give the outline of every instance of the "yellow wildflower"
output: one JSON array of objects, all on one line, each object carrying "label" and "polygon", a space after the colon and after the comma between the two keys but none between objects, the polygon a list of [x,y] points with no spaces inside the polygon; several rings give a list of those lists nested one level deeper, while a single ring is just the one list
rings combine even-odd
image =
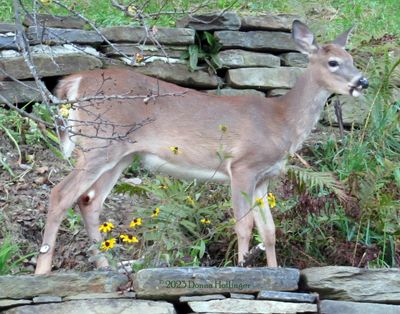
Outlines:
[{"label": "yellow wildflower", "polygon": [[195,202],[191,196],[187,196],[186,199],[186,201],[189,205],[194,206],[195,206]]},{"label": "yellow wildflower", "polygon": [[41,4],[42,4],[46,6],[50,5],[52,2],[52,0],[40,0]]},{"label": "yellow wildflower", "polygon": [[103,224],[99,226],[99,231],[102,232],[106,233],[111,231],[114,227],[114,225],[110,222],[107,222],[103,223]]},{"label": "yellow wildflower", "polygon": [[170,146],[169,148],[172,153],[176,155],[180,154],[181,152],[177,146]]},{"label": "yellow wildflower", "polygon": [[137,10],[135,6],[133,5],[129,5],[127,9],[127,13],[128,11],[131,15],[135,15],[137,14]]},{"label": "yellow wildflower", "polygon": [[136,63],[140,63],[143,62],[144,58],[143,54],[139,53],[136,53],[135,56],[135,61]]},{"label": "yellow wildflower", "polygon": [[101,245],[101,251],[108,251],[108,250],[113,248],[114,247],[116,243],[116,239],[114,238],[110,238],[110,239],[103,241]]},{"label": "yellow wildflower", "polygon": [[152,218],[158,217],[160,210],[158,207],[154,209],[151,215]]},{"label": "yellow wildflower", "polygon": [[275,196],[271,193],[268,193],[267,199],[268,201],[268,205],[269,203],[270,208],[274,208],[276,205],[276,200]]},{"label": "yellow wildflower", "polygon": [[255,205],[262,208],[266,205],[265,204],[263,198],[256,198],[255,201]]},{"label": "yellow wildflower", "polygon": [[169,188],[168,185],[164,184],[160,184],[159,187],[160,189],[167,190]]},{"label": "yellow wildflower", "polygon": [[72,106],[71,105],[71,104],[66,103],[68,104],[64,104],[60,106],[59,111],[62,117],[67,118],[68,118],[69,114],[69,112]]},{"label": "yellow wildflower", "polygon": [[127,234],[122,234],[124,235],[120,235],[120,239],[121,238],[123,242],[130,243],[138,243],[139,241],[137,237],[135,236],[134,236]]},{"label": "yellow wildflower", "polygon": [[134,227],[138,226],[142,225],[142,218],[135,218],[135,219],[131,221],[130,226],[132,228],[136,228]]},{"label": "yellow wildflower", "polygon": [[211,221],[207,218],[203,218],[199,221],[203,224],[211,224]]},{"label": "yellow wildflower", "polygon": [[221,124],[220,126],[219,124],[219,128],[222,133],[226,133],[228,129],[226,125]]}]

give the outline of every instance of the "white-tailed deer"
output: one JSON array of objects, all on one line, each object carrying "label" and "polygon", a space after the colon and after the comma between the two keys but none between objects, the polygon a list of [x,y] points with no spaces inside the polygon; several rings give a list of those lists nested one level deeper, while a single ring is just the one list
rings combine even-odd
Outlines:
[{"label": "white-tailed deer", "polygon": [[[79,155],[75,169],[60,183],[51,192],[46,225],[35,274],[50,273],[58,229],[67,209],[77,201],[81,211],[89,237],[94,241],[100,241],[99,216],[103,203],[122,172],[131,163],[133,155],[140,155],[145,167],[178,177],[208,179],[231,183],[232,201],[236,223],[235,229],[238,239],[238,262],[242,262],[248,250],[253,226],[256,225],[265,245],[268,266],[277,267],[275,249],[275,227],[267,200],[267,180],[280,172],[288,155],[296,151],[313,128],[328,97],[333,93],[359,96],[362,90],[368,86],[368,82],[354,66],[352,58],[344,49],[350,31],[345,32],[330,44],[318,46],[313,35],[305,24],[295,20],[291,34],[299,50],[309,56],[309,65],[294,87],[286,95],[275,98],[266,98],[258,96],[212,96],[142,75],[128,69],[102,69],[75,74],[67,77],[60,82],[57,89],[58,97],[74,101],[84,98],[70,112],[70,136],[63,136],[62,140],[67,153],[71,152],[73,145],[77,144]],[[248,201],[263,197],[265,206],[253,207]],[[96,262],[98,267],[108,265],[103,258]],[[221,158],[221,148],[228,158]],[[179,151],[171,151],[170,147],[176,147]],[[146,99],[136,95],[149,95]]]}]

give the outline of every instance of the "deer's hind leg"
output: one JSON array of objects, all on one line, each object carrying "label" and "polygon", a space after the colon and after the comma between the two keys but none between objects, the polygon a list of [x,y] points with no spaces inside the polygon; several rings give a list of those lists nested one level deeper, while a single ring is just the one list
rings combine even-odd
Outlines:
[{"label": "deer's hind leg", "polygon": [[78,160],[76,168],[62,181],[53,188],[50,195],[49,206],[44,233],[36,268],[35,274],[45,274],[50,272],[53,258],[56,240],[58,230],[68,208],[72,207],[79,197],[85,193],[104,173],[114,168],[126,155],[122,149],[116,149],[110,155],[111,147],[104,150],[94,150],[80,156]]},{"label": "deer's hind leg", "polygon": [[[99,228],[100,223],[99,216],[102,210],[104,201],[111,191],[124,169],[129,165],[132,160],[131,154],[123,159],[113,168],[104,173],[79,199],[78,202],[84,222],[86,230],[91,241],[96,243],[102,240],[102,237]],[[108,267],[108,263],[107,259],[103,257],[99,257],[95,259],[96,268]],[[95,257],[99,252],[96,248],[91,252]]]}]

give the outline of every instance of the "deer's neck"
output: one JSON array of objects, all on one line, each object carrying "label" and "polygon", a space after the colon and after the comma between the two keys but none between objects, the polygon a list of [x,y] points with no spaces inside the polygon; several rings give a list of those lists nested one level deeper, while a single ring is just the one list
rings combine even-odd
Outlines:
[{"label": "deer's neck", "polygon": [[292,142],[288,152],[292,154],[297,150],[304,141],[318,121],[321,112],[327,100],[331,93],[318,84],[318,79],[313,74],[312,70],[309,67],[298,80],[295,85],[286,95],[282,96],[282,102],[286,107],[288,127],[288,132]]}]

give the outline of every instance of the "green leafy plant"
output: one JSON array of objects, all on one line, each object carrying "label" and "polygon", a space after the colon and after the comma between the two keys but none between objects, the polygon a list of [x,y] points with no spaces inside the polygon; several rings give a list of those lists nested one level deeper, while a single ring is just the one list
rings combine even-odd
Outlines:
[{"label": "green leafy plant", "polygon": [[30,257],[34,256],[34,253],[27,254],[22,256],[19,255],[20,251],[20,248],[18,244],[13,242],[11,236],[7,236],[1,241],[0,248],[0,275],[6,275],[10,274],[14,271],[20,271],[20,266],[22,265],[23,261]]},{"label": "green leafy plant", "polygon": [[217,69],[221,68],[221,63],[218,56],[218,53],[222,46],[211,33],[204,31],[206,32],[200,33],[196,33],[196,44],[190,45],[187,52],[183,53],[181,57],[183,59],[188,59],[189,61],[188,65],[190,70],[194,71],[198,69],[200,64],[207,64],[209,69],[214,73],[216,73]]}]

